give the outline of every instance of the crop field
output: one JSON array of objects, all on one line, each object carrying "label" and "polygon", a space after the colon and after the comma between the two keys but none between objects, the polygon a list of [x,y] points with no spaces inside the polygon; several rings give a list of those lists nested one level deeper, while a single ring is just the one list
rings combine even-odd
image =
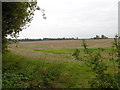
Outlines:
[{"label": "crop field", "polygon": [[[10,49],[13,53],[25,56],[32,58],[44,58],[50,60],[64,61],[68,60],[69,61],[73,60],[72,55],[72,54],[75,50],[76,49],[80,49],[82,51],[84,50],[82,46],[82,40],[60,40],[56,41],[57,40],[53,41],[41,41],[25,42],[21,42],[17,43],[17,47],[16,48],[16,44],[10,45]],[[102,39],[100,40],[86,40],[87,45],[88,43],[88,48],[90,48],[90,49],[95,51],[96,50],[98,49],[96,48],[104,48],[106,52],[107,51],[112,47],[112,45],[113,39]]]},{"label": "crop field", "polygon": [[[81,53],[80,56],[82,57],[84,54],[84,49],[82,46],[82,40],[53,40],[51,41],[40,41],[24,42],[20,42],[16,44],[10,44],[9,47],[10,53],[4,56],[3,57],[4,61],[3,62],[3,72],[5,76],[3,79],[4,84],[3,87],[8,87],[8,88],[12,87],[16,87],[31,88],[31,87],[36,88],[83,88],[90,88],[89,83],[88,85],[88,80],[94,78],[94,74],[89,67],[86,66],[83,62],[77,61],[76,61],[74,56],[73,55],[76,49],[79,49]],[[106,63],[109,67],[107,71],[106,72],[110,73],[114,73],[117,68],[117,66],[113,66],[114,62],[109,62],[108,59],[110,58],[109,53],[112,49],[112,45],[113,39],[102,39],[98,40],[85,40],[88,45],[89,50],[94,52],[99,51],[104,57],[104,63]],[[11,80],[13,82],[8,82]],[[10,77],[9,79],[6,77]],[[16,79],[13,78],[16,77]],[[12,77],[11,75],[12,72]]]}]

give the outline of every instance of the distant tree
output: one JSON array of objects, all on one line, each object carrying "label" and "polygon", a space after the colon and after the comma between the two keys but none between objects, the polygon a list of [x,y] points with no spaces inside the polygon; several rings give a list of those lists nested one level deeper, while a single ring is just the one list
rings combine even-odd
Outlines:
[{"label": "distant tree", "polygon": [[103,35],[101,35],[101,39],[106,39],[109,38]]},{"label": "distant tree", "polygon": [[100,38],[97,34],[96,37],[96,39],[99,39]]},{"label": "distant tree", "polygon": [[75,38],[78,40],[78,37]]},{"label": "distant tree", "polygon": [[7,38],[5,38],[9,35],[16,38],[17,37],[18,37],[20,31],[21,31],[30,25],[27,24],[30,23],[32,20],[34,15],[34,11],[36,10],[40,10],[41,9],[37,6],[37,2],[3,2],[2,5],[2,44],[3,54],[6,50],[7,46]]},{"label": "distant tree", "polygon": [[64,40],[65,40],[65,37],[61,38]]},{"label": "distant tree", "polygon": [[94,36],[94,39],[100,39],[100,38],[97,34],[95,38]]},{"label": "distant tree", "polygon": [[96,37],[90,39],[107,39],[109,38],[104,35],[101,35],[101,37],[97,35],[96,36]]}]

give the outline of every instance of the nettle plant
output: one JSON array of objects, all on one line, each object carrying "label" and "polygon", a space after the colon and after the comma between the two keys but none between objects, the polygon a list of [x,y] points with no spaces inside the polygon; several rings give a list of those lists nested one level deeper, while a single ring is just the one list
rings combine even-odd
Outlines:
[{"label": "nettle plant", "polygon": [[[118,36],[116,35],[114,39],[113,46],[109,53],[109,57],[108,61],[113,63],[114,67],[115,67],[116,67],[116,62],[118,67],[117,71],[115,68],[113,69],[112,67],[113,71],[114,69],[114,73],[110,74],[111,73],[105,72],[108,70],[108,66],[105,63],[104,56],[103,56],[101,51],[104,51],[104,49],[100,49],[99,47],[99,50],[93,51],[92,51],[88,48],[86,47],[89,45],[87,45],[85,40],[84,39],[82,45],[84,48],[84,53],[85,54],[81,53],[80,49],[76,49],[73,54],[73,55],[75,58],[75,60],[79,61],[84,62],[85,65],[89,67],[92,71],[93,72],[95,73],[95,78],[92,79],[88,81],[90,86],[90,87],[95,88],[113,88],[120,89],[120,84],[119,86],[120,78],[119,70],[120,64],[120,44]],[[81,54],[83,55],[80,55]]]}]

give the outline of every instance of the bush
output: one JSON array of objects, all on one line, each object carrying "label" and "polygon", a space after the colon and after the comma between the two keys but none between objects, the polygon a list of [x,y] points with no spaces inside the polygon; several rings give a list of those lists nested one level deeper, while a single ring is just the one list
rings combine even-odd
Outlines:
[{"label": "bush", "polygon": [[[104,62],[104,58],[101,54],[101,53],[97,51],[95,52],[90,51],[87,47],[87,45],[84,39],[83,41],[83,45],[82,45],[84,48],[85,55],[81,58],[79,49],[76,50],[73,55],[74,56],[76,60],[84,62],[86,65],[87,66],[95,73],[95,78],[89,81],[89,83],[90,87],[95,88],[115,88],[120,89],[120,83],[119,85],[120,79],[119,68],[116,70],[114,69],[116,73],[111,73],[113,74],[107,73],[106,74],[106,69],[107,71],[108,67]],[[111,57],[109,60],[111,63],[112,61],[115,68],[115,63],[119,64],[116,66],[119,66],[120,58],[120,43],[117,36],[114,39],[113,49],[111,49],[111,53],[109,53],[110,58]]]}]

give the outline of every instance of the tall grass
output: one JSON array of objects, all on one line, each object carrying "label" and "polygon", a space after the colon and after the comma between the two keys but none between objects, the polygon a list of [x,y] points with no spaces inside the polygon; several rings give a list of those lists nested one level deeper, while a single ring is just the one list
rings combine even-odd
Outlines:
[{"label": "tall grass", "polygon": [[50,60],[50,61],[39,59],[32,59],[10,53],[3,55],[3,88],[76,88],[89,87],[87,81],[89,78],[90,77],[94,77],[93,73],[91,73],[90,69],[85,66],[84,64],[76,62],[77,61],[69,62],[61,62],[63,63],[58,62],[54,62]]},{"label": "tall grass", "polygon": [[62,68],[60,63],[56,63],[43,60],[36,59],[32,59],[26,58],[22,56],[11,54],[10,53],[3,56],[3,88],[14,88],[12,87],[16,88],[19,87],[17,88],[23,87],[21,88],[40,87],[50,87],[50,85],[53,81],[57,81],[58,77],[59,78],[61,70],[63,70],[60,68]]}]

